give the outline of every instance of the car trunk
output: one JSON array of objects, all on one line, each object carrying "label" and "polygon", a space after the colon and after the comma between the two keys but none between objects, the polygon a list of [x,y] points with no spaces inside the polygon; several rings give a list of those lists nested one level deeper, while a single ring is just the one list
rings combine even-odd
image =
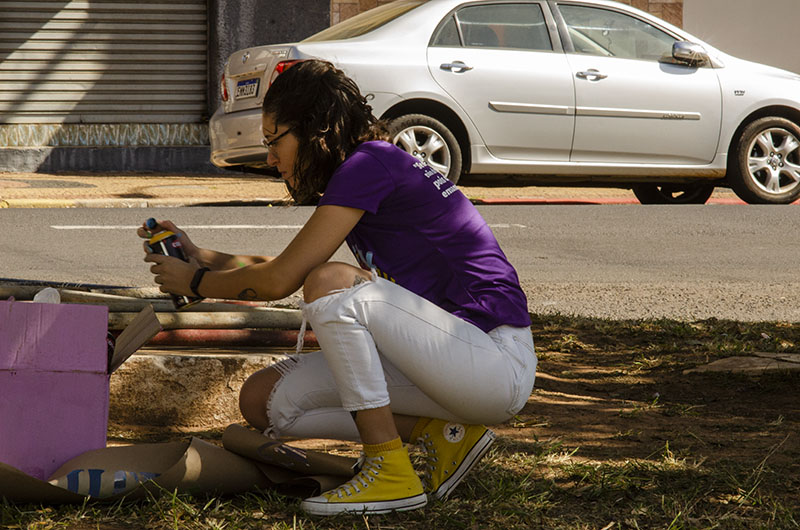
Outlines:
[{"label": "car trunk", "polygon": [[229,98],[224,107],[226,113],[234,112],[259,107],[273,77],[275,67],[279,62],[288,58],[291,48],[284,46],[262,46],[237,51],[231,55],[225,69],[225,80]]}]

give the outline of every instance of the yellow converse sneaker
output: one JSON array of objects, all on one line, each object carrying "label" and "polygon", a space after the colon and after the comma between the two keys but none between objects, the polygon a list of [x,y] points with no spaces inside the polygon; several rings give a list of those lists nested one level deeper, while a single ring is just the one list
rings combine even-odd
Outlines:
[{"label": "yellow converse sneaker", "polygon": [[423,427],[418,441],[426,451],[426,467],[423,480],[425,491],[434,499],[445,499],[489,449],[496,438],[496,434],[482,425],[468,425],[433,419]]},{"label": "yellow converse sneaker", "polygon": [[421,482],[413,468],[406,449],[399,438],[384,444],[364,446],[365,457],[361,470],[353,479],[334,489],[304,500],[301,504],[301,508],[313,515],[329,515],[345,512],[377,514],[393,511],[402,511],[425,507],[427,500]]}]

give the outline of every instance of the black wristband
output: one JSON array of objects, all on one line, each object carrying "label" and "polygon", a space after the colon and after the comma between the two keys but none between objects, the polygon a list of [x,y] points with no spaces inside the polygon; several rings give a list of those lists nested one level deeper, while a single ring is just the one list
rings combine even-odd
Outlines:
[{"label": "black wristband", "polygon": [[198,291],[199,286],[203,278],[205,273],[210,270],[208,267],[202,267],[197,269],[191,281],[190,286],[191,291],[199,298],[204,298]]}]

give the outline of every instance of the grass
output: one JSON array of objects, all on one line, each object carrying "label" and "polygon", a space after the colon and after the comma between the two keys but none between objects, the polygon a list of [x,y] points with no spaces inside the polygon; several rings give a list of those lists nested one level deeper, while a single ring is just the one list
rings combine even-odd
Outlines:
[{"label": "grass", "polygon": [[422,511],[376,516],[340,516],[323,519],[306,517],[298,508],[297,500],[272,492],[248,494],[233,498],[199,498],[167,492],[142,501],[109,505],[89,503],[79,506],[46,507],[2,505],[0,509],[0,525],[6,528],[134,529],[139,528],[178,529],[217,529],[262,528],[286,529],[413,528],[461,529],[468,528],[671,528],[675,529],[692,528],[798,528],[796,509],[769,492],[781,484],[780,475],[767,466],[768,454],[758,467],[751,469],[733,465],[708,466],[681,458],[665,447],[662,453],[646,460],[630,460],[615,464],[577,461],[556,444],[509,445],[500,440],[499,447],[490,453],[450,500],[432,504]]},{"label": "grass", "polygon": [[[614,321],[572,317],[533,316],[541,372],[558,376],[558,386],[543,379],[527,408],[507,424],[494,447],[447,502],[432,502],[425,510],[377,516],[344,515],[327,518],[308,517],[299,508],[298,500],[272,491],[230,497],[197,497],[167,491],[140,501],[109,504],[88,502],[81,505],[49,506],[0,504],[0,528],[125,530],[130,529],[401,529],[633,529],[800,529],[800,480],[797,463],[800,457],[797,372],[754,377],[727,374],[712,374],[688,381],[681,371],[719,358],[756,352],[798,352],[799,326],[782,323],[745,323],[714,320],[690,323],[666,320]],[[601,416],[600,408],[586,408],[577,423],[569,423],[580,410],[562,405],[546,408],[549,397],[578,394],[618,407]]]}]

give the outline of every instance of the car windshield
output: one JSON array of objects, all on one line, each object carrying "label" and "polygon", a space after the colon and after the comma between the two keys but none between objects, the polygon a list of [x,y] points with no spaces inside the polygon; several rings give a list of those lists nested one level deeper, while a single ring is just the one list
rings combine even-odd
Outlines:
[{"label": "car windshield", "polygon": [[369,10],[319,32],[300,42],[316,42],[347,39],[363,35],[389,22],[427,2],[427,0],[399,0]]}]

